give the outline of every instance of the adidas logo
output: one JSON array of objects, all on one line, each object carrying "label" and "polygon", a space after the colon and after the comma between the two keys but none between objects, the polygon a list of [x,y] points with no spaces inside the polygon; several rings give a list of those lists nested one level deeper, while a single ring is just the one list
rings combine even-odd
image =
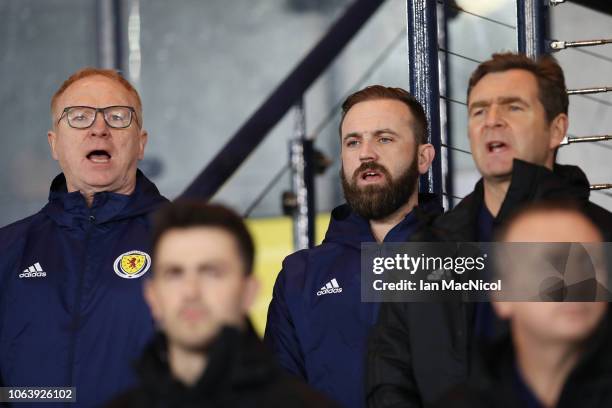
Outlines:
[{"label": "adidas logo", "polygon": [[29,278],[40,277],[44,277],[46,276],[46,272],[44,272],[41,266],[37,261],[35,264],[24,270],[23,269],[23,273],[19,274],[19,278]]},{"label": "adidas logo", "polygon": [[340,293],[342,292],[342,288],[338,285],[338,283],[335,278],[334,278],[323,286],[319,291],[316,292],[317,296],[321,296],[327,294]]}]

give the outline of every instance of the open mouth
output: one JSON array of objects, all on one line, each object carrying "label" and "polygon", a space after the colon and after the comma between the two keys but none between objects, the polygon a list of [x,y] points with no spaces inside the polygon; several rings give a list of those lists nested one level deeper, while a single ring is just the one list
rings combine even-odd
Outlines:
[{"label": "open mouth", "polygon": [[93,150],[86,156],[88,160],[89,160],[95,163],[107,163],[111,160],[111,156],[107,151],[103,150]]},{"label": "open mouth", "polygon": [[486,144],[488,152],[493,153],[495,153],[503,151],[507,149],[509,147],[503,142],[497,141],[493,141]]},{"label": "open mouth", "polygon": [[382,173],[372,170],[367,170],[363,172],[362,172],[360,176],[361,179],[365,181],[373,181],[378,180],[383,177]]}]

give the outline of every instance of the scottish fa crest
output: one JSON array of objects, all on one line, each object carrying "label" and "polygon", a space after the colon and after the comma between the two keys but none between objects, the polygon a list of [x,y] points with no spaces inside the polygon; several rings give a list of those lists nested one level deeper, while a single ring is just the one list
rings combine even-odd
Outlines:
[{"label": "scottish fa crest", "polygon": [[126,279],[133,279],[141,276],[148,271],[151,265],[151,259],[149,255],[143,251],[133,250],[123,254],[116,258],[113,265],[115,273],[119,276]]}]

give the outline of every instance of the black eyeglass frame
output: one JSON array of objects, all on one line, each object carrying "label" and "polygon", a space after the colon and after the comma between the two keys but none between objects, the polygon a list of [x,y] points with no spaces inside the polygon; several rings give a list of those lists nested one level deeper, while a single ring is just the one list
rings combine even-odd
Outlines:
[{"label": "black eyeglass frame", "polygon": [[[114,105],[101,108],[92,107],[90,106],[79,105],[75,106],[69,106],[64,108],[57,122],[58,125],[64,116],[66,116],[68,126],[75,129],[87,129],[91,127],[95,122],[98,112],[102,113],[102,117],[105,122],[110,128],[119,129],[124,129],[128,128],[131,124],[133,119],[136,119],[136,124],[140,127],[136,112],[134,108],[130,106],[118,105]],[[75,108],[85,108],[95,110],[94,118],[92,122],[89,126],[85,127],[74,127],[70,122],[66,114],[69,110]],[[130,112],[130,118],[128,123],[126,126],[120,127],[114,126],[110,124],[106,118],[105,111],[112,108],[127,108]]]}]

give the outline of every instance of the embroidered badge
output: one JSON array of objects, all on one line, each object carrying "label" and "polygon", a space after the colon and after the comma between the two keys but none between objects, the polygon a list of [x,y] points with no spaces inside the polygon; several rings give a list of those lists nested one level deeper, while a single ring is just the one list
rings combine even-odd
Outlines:
[{"label": "embroidered badge", "polygon": [[113,265],[115,273],[119,276],[126,279],[133,279],[141,276],[148,271],[151,265],[151,258],[147,253],[137,250],[133,250],[123,254],[116,258]]}]

